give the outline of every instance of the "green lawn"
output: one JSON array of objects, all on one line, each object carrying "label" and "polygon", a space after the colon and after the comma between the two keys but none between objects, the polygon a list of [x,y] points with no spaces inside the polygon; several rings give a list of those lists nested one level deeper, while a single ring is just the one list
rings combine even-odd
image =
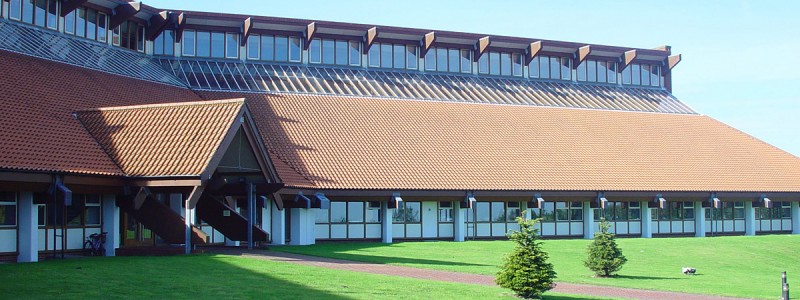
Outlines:
[{"label": "green lawn", "polygon": [[[558,275],[557,281],[683,292],[758,298],[777,298],[780,294],[780,271],[788,271],[791,286],[800,287],[800,236],[780,235],[750,237],[676,238],[641,239],[637,238],[617,239],[628,261],[616,278],[595,278],[582,264],[589,240],[545,240],[544,246],[550,254],[550,259]],[[274,247],[275,251],[281,251],[351,260],[483,274],[495,274],[504,254],[509,252],[514,245],[508,241],[470,241],[461,243],[451,242],[410,242],[387,245],[378,243],[326,243],[310,246]],[[686,276],[679,272],[684,265],[698,268],[698,275]]]},{"label": "green lawn", "polygon": [[[500,298],[513,299],[511,293],[498,287],[450,283],[335,270],[248,258],[222,255],[193,255],[192,256],[152,257],[81,258],[49,261],[29,264],[12,264],[0,265],[0,299],[102,299],[117,298],[150,299],[359,299],[488,299]],[[568,300],[586,298],[566,295],[549,295],[548,299]]]}]

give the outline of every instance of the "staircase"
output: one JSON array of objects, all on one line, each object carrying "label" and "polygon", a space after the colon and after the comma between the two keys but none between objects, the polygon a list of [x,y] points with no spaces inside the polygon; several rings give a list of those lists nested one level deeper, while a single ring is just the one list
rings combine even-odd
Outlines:
[{"label": "staircase", "polygon": [[[138,210],[134,207],[134,201],[119,201],[118,204],[121,210],[133,217],[168,243],[173,244],[185,244],[185,223],[184,218],[177,214],[169,207],[159,202],[152,199],[146,199]],[[192,243],[197,244],[205,244],[207,240],[207,234],[192,225]]]},{"label": "staircase", "polygon": [[[196,209],[197,217],[206,222],[230,240],[239,241],[248,241],[247,228],[249,224],[247,218],[241,215],[234,209],[215,197],[208,195],[202,195],[198,202]],[[256,226],[253,226],[253,240],[263,242],[270,240],[269,239],[268,233]],[[226,210],[230,211],[230,216],[225,216],[222,212]]]}]

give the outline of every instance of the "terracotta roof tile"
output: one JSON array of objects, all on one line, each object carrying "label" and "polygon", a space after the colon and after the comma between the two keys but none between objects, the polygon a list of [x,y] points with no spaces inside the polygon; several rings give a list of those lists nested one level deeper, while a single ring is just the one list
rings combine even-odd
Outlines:
[{"label": "terracotta roof tile", "polygon": [[122,172],[72,115],[74,111],[100,107],[200,100],[195,93],[185,89],[113,75],[13,53],[0,50],[0,69],[4,75],[0,77],[0,143],[0,168],[21,170],[52,171],[76,173],[122,175]]},{"label": "terracotta roof tile", "polygon": [[213,155],[219,147],[223,138],[230,128],[244,105],[244,99],[192,102],[104,108],[77,112],[77,117],[90,133],[122,170],[128,176],[170,176],[201,175],[208,165]]},{"label": "terracotta roof tile", "polygon": [[474,104],[329,96],[244,94],[213,92],[198,92],[204,99],[245,97],[273,159],[289,166],[277,169],[287,186],[328,189],[535,190],[795,192],[800,191],[800,159],[706,116],[504,105]]}]

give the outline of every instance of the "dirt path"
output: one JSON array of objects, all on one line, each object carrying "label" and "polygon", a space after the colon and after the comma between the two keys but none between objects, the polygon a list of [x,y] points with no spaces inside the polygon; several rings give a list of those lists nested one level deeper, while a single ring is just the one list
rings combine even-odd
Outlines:
[{"label": "dirt path", "polygon": [[[413,278],[430,280],[494,286],[494,276],[464,273],[399,266],[350,261],[262,250],[250,250],[238,248],[210,248],[209,252],[291,263],[334,269]],[[558,282],[556,287],[551,291],[560,293],[604,297],[639,299],[679,299],[684,300],[707,299],[740,299],[726,297],[635,289],[577,284]]]}]

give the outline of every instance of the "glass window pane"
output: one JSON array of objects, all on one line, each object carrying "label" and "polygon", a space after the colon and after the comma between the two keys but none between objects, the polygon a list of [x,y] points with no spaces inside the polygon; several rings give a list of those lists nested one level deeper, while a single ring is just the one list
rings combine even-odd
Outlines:
[{"label": "glass window pane", "polygon": [[478,63],[479,69],[480,70],[478,70],[480,74],[488,74],[489,72],[489,59],[488,55],[484,54],[485,55],[480,56]]},{"label": "glass window pane", "polygon": [[368,206],[366,212],[365,218],[365,222],[370,223],[379,223],[381,222],[380,217],[380,208],[378,207],[372,207]]},{"label": "glass window pane", "polygon": [[641,65],[641,84],[645,86],[649,86],[650,84],[650,65]]},{"label": "glass window pane", "polygon": [[560,58],[558,57],[551,57],[550,60],[550,74],[552,79],[560,79],[560,69],[561,71],[560,64]]},{"label": "glass window pane", "polygon": [[368,52],[368,63],[369,67],[380,67],[380,44],[376,43],[371,46]]},{"label": "glass window pane", "polygon": [[597,77],[598,75],[597,81],[600,82],[604,83],[608,82],[607,79],[608,70],[607,63],[606,61],[600,61],[596,63],[598,67]]},{"label": "glass window pane", "polygon": [[511,54],[509,53],[501,53],[500,58],[501,74],[499,75],[507,76],[511,76]]},{"label": "glass window pane", "polygon": [[436,48],[437,65],[436,70],[439,71],[447,71],[448,69],[448,56],[447,49],[445,48]]},{"label": "glass window pane", "polygon": [[577,74],[576,80],[580,82],[586,81],[587,77],[586,78],[587,65],[587,61],[584,61],[577,66]]},{"label": "glass window pane", "polygon": [[393,223],[404,223],[405,221],[405,203],[400,203],[399,207],[393,210],[393,214],[392,219],[393,217]]},{"label": "glass window pane", "polygon": [[209,57],[211,54],[211,36],[210,32],[198,31],[197,34],[197,56],[202,57]]},{"label": "glass window pane", "polygon": [[583,219],[583,209],[581,208],[571,208],[570,211],[570,220],[573,221],[582,221]]},{"label": "glass window pane", "polygon": [[562,57],[561,60],[561,79],[564,80],[571,80],[571,59],[566,57]]},{"label": "glass window pane", "polygon": [[88,9],[87,12],[87,20],[86,33],[86,37],[90,39],[96,39],[97,27],[97,15],[96,11],[92,9]]},{"label": "glass window pane", "polygon": [[363,222],[364,220],[364,202],[349,202],[348,205],[348,222],[359,223]]},{"label": "glass window pane", "polygon": [[488,53],[489,57],[489,74],[492,75],[500,75],[500,53],[496,52],[490,52]]},{"label": "glass window pane", "polygon": [[550,58],[547,56],[542,56],[544,57],[540,57],[540,78],[551,78],[550,71]]},{"label": "glass window pane", "polygon": [[402,69],[406,68],[406,61],[405,46],[403,45],[394,45],[393,48],[393,67],[395,68]]},{"label": "glass window pane", "polygon": [[347,219],[347,202],[331,202],[330,211],[330,223],[346,223]]},{"label": "glass window pane", "polygon": [[522,66],[522,55],[516,53],[512,55],[512,75],[515,76],[522,76],[523,69]]},{"label": "glass window pane", "polygon": [[284,36],[276,36],[274,43],[274,60],[284,62],[288,61],[288,37]]},{"label": "glass window pane", "polygon": [[182,45],[182,54],[186,56],[194,56],[196,55],[195,46],[195,32],[193,31],[188,31],[188,30],[183,32]]},{"label": "glass window pane", "polygon": [[[75,26],[75,11],[72,11],[64,17],[64,30],[65,32],[70,34],[74,34]],[[119,27],[117,27],[117,30],[119,30]],[[118,44],[120,43],[115,43]]]},{"label": "glass window pane", "polygon": [[312,63],[321,63],[321,40],[319,39],[312,39],[309,46],[309,61]]},{"label": "glass window pane", "polygon": [[547,222],[551,222],[555,220],[555,203],[553,202],[544,202],[543,208],[541,212],[542,221]]},{"label": "glass window pane", "polygon": [[58,16],[57,3],[60,1],[53,0],[49,1],[49,2],[47,14],[47,27],[52,29],[56,29],[58,26]]},{"label": "glass window pane", "polygon": [[509,202],[506,214],[507,212],[507,217],[506,221],[509,222],[516,222],[516,218],[521,216],[521,209],[518,202]]},{"label": "glass window pane", "polygon": [[164,43],[164,36],[163,34],[159,34],[155,39],[153,42],[154,47],[153,50],[155,55],[162,55],[164,51],[163,47]]},{"label": "glass window pane", "polygon": [[87,36],[86,35],[86,10],[82,8],[78,8],[76,11],[76,23],[75,27],[76,31],[75,30],[76,35],[83,37]]},{"label": "glass window pane", "polygon": [[449,49],[448,52],[448,71],[451,72],[459,72],[461,63],[460,62],[460,50],[458,49]]},{"label": "glass window pane", "polygon": [[335,53],[335,64],[340,65],[347,65],[349,64],[348,60],[349,56],[349,48],[348,41],[344,40],[336,40],[335,45],[336,48]]},{"label": "glass window pane", "polygon": [[[16,204],[0,204],[0,226],[13,226],[17,225],[16,216],[17,218],[16,208]],[[3,203],[8,203],[7,201]]]},{"label": "glass window pane", "polygon": [[654,65],[652,66],[651,67],[651,86],[659,86],[659,82],[660,66]]},{"label": "glass window pane", "polygon": [[434,71],[436,70],[436,53],[435,48],[431,48],[426,54],[424,58],[425,68],[425,70]]},{"label": "glass window pane", "polygon": [[251,35],[248,37],[247,48],[247,58],[256,60],[259,59],[260,51],[260,47],[261,43],[259,35]]},{"label": "glass window pane", "polygon": [[225,55],[225,34],[221,32],[211,32],[211,57],[218,58],[223,58]]},{"label": "glass window pane", "polygon": [[418,67],[417,47],[415,46],[406,46],[406,50],[407,66],[408,69],[417,69]]},{"label": "glass window pane", "polygon": [[361,64],[361,53],[360,42],[356,41],[350,41],[349,44],[349,64],[355,66],[360,66]]},{"label": "glass window pane", "polygon": [[540,58],[536,57],[529,62],[529,77],[534,78],[539,78],[539,68],[540,70],[539,63],[539,59]]},{"label": "glass window pane", "polygon": [[[107,41],[107,30],[108,32],[107,24],[108,20],[107,15],[100,13],[98,16],[97,40],[103,42]],[[169,44],[164,46],[169,49],[166,54],[172,55],[174,54],[173,50],[174,44],[174,38],[173,34],[171,30],[168,30],[164,33],[169,32],[169,39],[167,39],[168,43]]]},{"label": "glass window pane", "polygon": [[46,14],[47,6],[47,0],[36,0],[35,2],[34,17],[34,24],[38,26],[44,27],[45,25]]},{"label": "glass window pane", "polygon": [[270,35],[261,35],[260,60],[271,61],[275,60],[275,41],[274,36]]},{"label": "glass window pane", "polygon": [[505,203],[503,202],[491,202],[491,206],[492,222],[505,222],[506,220],[505,209]]},{"label": "glass window pane", "polygon": [[239,41],[239,37],[238,33],[226,33],[226,39],[225,43],[226,47],[226,57],[229,58],[238,58],[239,56],[239,48],[240,50]]},{"label": "glass window pane", "polygon": [[[22,0],[11,0],[9,6],[9,10],[8,14],[10,18],[16,20],[20,20],[21,18],[21,10]],[[74,22],[74,15],[70,17],[73,17],[72,21]],[[1,2],[0,2],[1,5],[3,3]]]},{"label": "glass window pane", "polygon": [[471,51],[467,50],[461,50],[460,53],[461,53],[460,57],[461,63],[461,72],[464,73],[470,73],[472,72],[471,68],[472,66]]},{"label": "glass window pane", "polygon": [[622,70],[622,84],[631,84],[632,81],[631,76],[631,71],[632,67],[630,64],[629,66]]},{"label": "glass window pane", "polygon": [[446,206],[442,204],[447,203],[451,203],[449,202],[440,202],[440,205],[438,213],[438,221],[441,222],[453,222],[454,210],[453,210],[452,206]]},{"label": "glass window pane", "polygon": [[[112,44],[116,46],[119,46],[121,42],[121,40],[120,27],[118,26],[112,30]],[[192,44],[192,49],[194,49],[194,44]]]},{"label": "glass window pane", "polygon": [[639,208],[629,208],[628,213],[628,219],[631,220],[640,220],[641,218],[641,209]]},{"label": "glass window pane", "polygon": [[490,220],[490,203],[488,202],[476,202],[475,205],[476,221],[479,222],[489,222]]},{"label": "glass window pane", "polygon": [[589,60],[588,62],[587,60],[587,80],[590,82],[596,82],[598,81],[597,74],[597,62],[593,60]]},{"label": "glass window pane", "polygon": [[121,47],[128,48],[130,47],[130,41],[129,37],[130,33],[129,28],[129,24],[128,22],[124,22],[117,28],[119,28],[120,42]]},{"label": "glass window pane", "polygon": [[316,210],[315,219],[315,223],[320,224],[325,224],[329,223],[329,215],[330,209],[318,209]]},{"label": "glass window pane", "polygon": [[145,27],[137,24],[134,25],[137,26],[133,28],[137,28],[136,33],[136,38],[137,48],[136,50],[140,52],[144,52],[145,50]]},{"label": "glass window pane", "polygon": [[631,66],[631,73],[632,71],[631,78],[631,83],[634,85],[640,85],[641,83],[641,66],[638,64],[634,64],[632,65]]},{"label": "glass window pane", "polygon": [[296,37],[292,36],[294,37],[289,37],[289,61],[292,62],[299,62],[301,61],[302,51],[302,40],[298,37]]},{"label": "glass window pane", "polygon": [[[22,15],[22,21],[28,23],[33,23],[33,18],[34,10],[33,12],[34,4],[34,0],[23,0]],[[85,16],[85,11],[84,13],[84,18]]]},{"label": "glass window pane", "polygon": [[405,202],[405,212],[406,222],[409,223],[419,223],[420,221],[420,216],[421,208],[420,210],[421,203],[419,202]]},{"label": "glass window pane", "polygon": [[392,52],[393,49],[391,44],[381,44],[380,46],[381,58],[381,67],[384,68],[392,68],[392,64],[393,56]]},{"label": "glass window pane", "polygon": [[100,207],[98,206],[86,206],[85,211],[85,217],[86,219],[85,224],[88,225],[100,225],[101,223],[100,212]]},{"label": "glass window pane", "polygon": [[617,81],[617,64],[614,62],[609,61],[611,62],[608,62],[608,71],[607,78],[609,83],[616,83]]},{"label": "glass window pane", "polygon": [[335,58],[334,54],[335,48],[335,44],[334,40],[330,40],[326,39],[322,41],[322,63],[325,64],[334,64],[335,62]]}]

